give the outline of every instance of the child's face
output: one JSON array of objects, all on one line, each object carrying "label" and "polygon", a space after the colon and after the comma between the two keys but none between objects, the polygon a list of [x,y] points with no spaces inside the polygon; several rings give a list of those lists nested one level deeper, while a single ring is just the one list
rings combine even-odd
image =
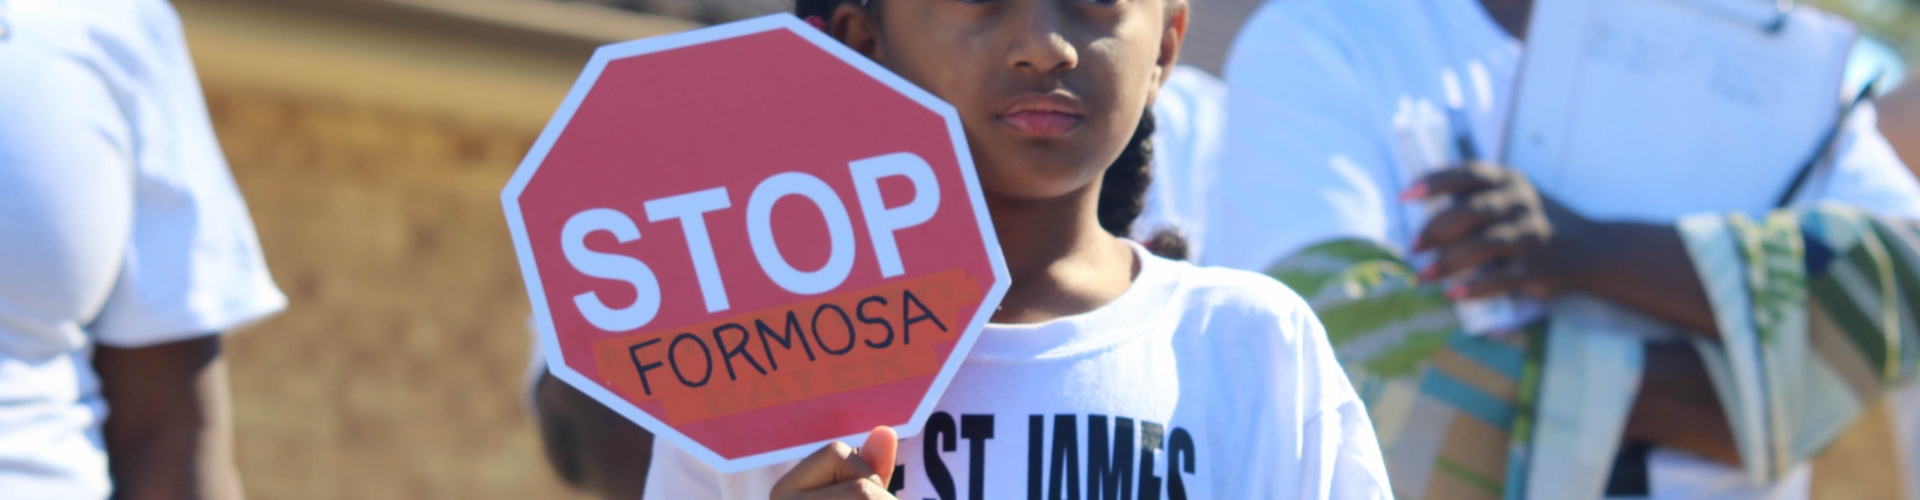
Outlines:
[{"label": "child's face", "polygon": [[875,0],[871,11],[845,5],[835,17],[836,33],[852,46],[955,106],[960,114],[987,193],[1022,199],[1044,199],[1068,194],[1090,185],[1119,156],[1176,58],[1187,19],[1183,0]]}]

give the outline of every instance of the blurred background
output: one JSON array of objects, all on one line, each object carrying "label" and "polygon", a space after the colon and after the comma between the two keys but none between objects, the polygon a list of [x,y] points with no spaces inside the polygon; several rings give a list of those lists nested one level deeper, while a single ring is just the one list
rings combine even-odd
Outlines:
[{"label": "blurred background", "polygon": [[[251,208],[274,275],[291,300],[291,309],[229,340],[240,467],[253,498],[568,498],[570,494],[547,468],[535,431],[520,402],[529,345],[526,299],[497,196],[596,46],[789,9],[788,0],[177,0],[218,133]],[[1864,30],[1885,43],[1878,56],[1895,63],[1920,57],[1920,0],[1822,0],[1809,3],[1860,19]],[[1185,62],[1217,74],[1234,32],[1261,0],[1192,0],[1196,8]],[[1884,125],[1910,163],[1920,162],[1920,91],[1910,86],[1882,101]]]}]

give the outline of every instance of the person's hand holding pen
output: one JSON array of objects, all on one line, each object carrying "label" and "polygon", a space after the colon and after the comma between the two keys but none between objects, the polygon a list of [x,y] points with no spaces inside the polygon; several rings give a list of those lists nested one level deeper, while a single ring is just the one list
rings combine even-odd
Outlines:
[{"label": "person's hand holding pen", "polygon": [[[1415,250],[1433,250],[1437,257],[1420,275],[1427,283],[1458,274],[1464,276],[1445,291],[1452,300],[1491,297],[1517,291],[1544,298],[1576,289],[1662,319],[1712,339],[1718,336],[1711,308],[1677,232],[1670,226],[1638,222],[1590,220],[1537,191],[1529,180],[1511,168],[1472,161],[1463,167],[1446,169],[1425,176],[1400,196],[1403,201],[1446,199],[1452,203],[1431,218],[1415,240]],[[1653,443],[1736,465],[1739,456],[1708,375],[1699,358],[1687,343],[1655,343],[1647,346],[1644,388],[1636,399],[1625,430],[1625,439]]]},{"label": "person's hand holding pen", "polygon": [[1584,237],[1594,224],[1539,193],[1525,176],[1507,167],[1485,162],[1470,162],[1460,167],[1439,170],[1422,178],[1399,196],[1403,202],[1437,199],[1449,200],[1445,208],[1432,216],[1413,242],[1414,251],[1433,250],[1435,258],[1420,274],[1422,281],[1430,283],[1459,275],[1444,292],[1452,300],[1488,298],[1520,291],[1544,299],[1579,285],[1589,253]]}]

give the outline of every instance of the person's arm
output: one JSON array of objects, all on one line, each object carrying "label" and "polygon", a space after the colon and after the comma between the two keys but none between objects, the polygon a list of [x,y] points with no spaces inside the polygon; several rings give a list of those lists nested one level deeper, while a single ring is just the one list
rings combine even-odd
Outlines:
[{"label": "person's arm", "polygon": [[[1538,193],[1521,174],[1492,164],[1476,164],[1432,174],[1410,190],[1404,198],[1452,197],[1456,201],[1426,224],[1414,247],[1435,250],[1436,260],[1420,273],[1427,281],[1465,273],[1471,277],[1447,290],[1450,299],[1484,298],[1519,292],[1548,297],[1570,290],[1583,291],[1654,316],[1702,335],[1717,338],[1717,328],[1710,303],[1677,231],[1673,227],[1644,223],[1592,221]],[[1737,446],[1702,360],[1685,344],[1651,344],[1642,385],[1627,423],[1626,437],[1678,449],[1731,464],[1739,463]]]},{"label": "person's arm", "polygon": [[1545,298],[1577,288],[1711,337],[1718,337],[1712,309],[1677,231],[1671,226],[1644,223],[1592,221],[1537,192],[1523,175],[1501,166],[1482,163],[1432,174],[1407,192],[1406,199],[1454,197],[1456,202],[1429,220],[1414,243],[1415,251],[1435,249],[1436,260],[1420,273],[1424,281],[1465,274],[1470,278],[1447,289],[1450,299],[1489,298],[1520,291]]},{"label": "person's arm", "polygon": [[564,481],[574,488],[593,494],[601,498],[638,500],[642,498],[652,460],[653,435],[590,397],[548,373],[543,373],[534,388],[534,404],[549,464]]},{"label": "person's arm", "polygon": [[239,499],[242,495],[232,452],[232,434],[226,370],[220,358],[221,342],[217,334],[141,348],[98,347],[92,360],[110,411],[103,430],[116,499]]},{"label": "person's arm", "polygon": [[[1677,230],[1671,226],[1623,222],[1593,223],[1547,199],[1549,217],[1560,227],[1582,224],[1589,226],[1567,231],[1580,250],[1573,287],[1659,318],[1696,333],[1718,339],[1718,331],[1711,305]],[[1730,465],[1741,463],[1733,431],[1708,371],[1695,348],[1684,342],[1648,343],[1642,384],[1629,415],[1625,432],[1626,440],[1659,444]]]},{"label": "person's arm", "polygon": [[1741,459],[1730,422],[1714,388],[1714,383],[1695,348],[1686,343],[1650,343],[1646,349],[1646,360],[1641,387],[1628,417],[1624,436],[1626,440],[1658,444],[1729,465],[1740,465]]}]

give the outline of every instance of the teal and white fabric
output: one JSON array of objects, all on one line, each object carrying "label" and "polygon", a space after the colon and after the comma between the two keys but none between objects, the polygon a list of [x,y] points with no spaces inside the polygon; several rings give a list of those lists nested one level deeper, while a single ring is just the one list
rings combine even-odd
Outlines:
[{"label": "teal and white fabric", "polygon": [[1792,464],[1811,460],[1897,387],[1911,378],[1920,355],[1920,333],[1914,318],[1920,311],[1920,228],[1915,222],[1882,218],[1841,206],[1827,205],[1805,210],[1773,212],[1757,219],[1742,214],[1695,216],[1682,221],[1679,228],[1714,307],[1723,342],[1696,340],[1730,416],[1748,477],[1759,482],[1781,477]]},{"label": "teal and white fabric", "polygon": [[1394,252],[1368,240],[1343,239],[1309,247],[1273,267],[1268,274],[1287,284],[1308,301],[1323,323],[1339,359],[1367,407],[1383,449],[1395,495],[1404,498],[1487,499],[1524,499],[1535,397],[1540,379],[1541,341],[1546,332],[1537,329],[1505,337],[1479,337],[1460,332],[1453,306],[1431,286],[1420,286],[1412,268]]}]

